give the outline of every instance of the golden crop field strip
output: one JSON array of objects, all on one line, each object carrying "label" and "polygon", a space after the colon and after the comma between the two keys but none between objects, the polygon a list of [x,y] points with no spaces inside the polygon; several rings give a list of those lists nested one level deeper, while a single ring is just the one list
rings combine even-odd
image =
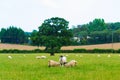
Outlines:
[{"label": "golden crop field strip", "polygon": [[[113,47],[112,48],[112,43],[108,43],[110,44],[102,44],[92,45],[78,46],[64,46],[60,49],[65,50],[70,50],[83,48],[84,49],[96,49],[94,48],[103,49],[112,49],[110,48],[116,49],[114,50],[120,49],[120,43],[113,43]],[[14,44],[4,44],[0,43],[0,50],[5,49],[13,49],[26,50],[31,50],[38,49],[38,47],[36,46],[20,45]],[[39,49],[43,49],[42,50],[46,47],[39,47]]]}]

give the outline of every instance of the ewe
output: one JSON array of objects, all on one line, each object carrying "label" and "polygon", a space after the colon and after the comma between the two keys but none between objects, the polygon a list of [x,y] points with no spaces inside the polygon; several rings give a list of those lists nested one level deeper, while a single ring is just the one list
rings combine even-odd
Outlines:
[{"label": "ewe", "polygon": [[64,67],[72,67],[76,66],[77,61],[76,60],[72,60],[64,65],[66,66]]},{"label": "ewe", "polygon": [[48,62],[48,66],[51,67],[61,66],[60,65],[60,63],[53,60],[49,60]]}]

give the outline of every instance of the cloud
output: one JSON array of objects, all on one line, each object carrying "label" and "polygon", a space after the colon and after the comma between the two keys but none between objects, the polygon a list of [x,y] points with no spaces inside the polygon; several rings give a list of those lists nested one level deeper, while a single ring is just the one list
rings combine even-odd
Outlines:
[{"label": "cloud", "polygon": [[43,6],[53,8],[57,8],[57,2],[56,4],[55,0],[41,0]]}]

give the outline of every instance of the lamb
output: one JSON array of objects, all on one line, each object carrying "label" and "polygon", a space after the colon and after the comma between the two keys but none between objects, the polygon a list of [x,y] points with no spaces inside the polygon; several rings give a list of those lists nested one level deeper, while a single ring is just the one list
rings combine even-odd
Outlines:
[{"label": "lamb", "polygon": [[53,60],[49,60],[48,62],[48,66],[51,67],[61,66],[60,65],[60,63]]},{"label": "lamb", "polygon": [[64,67],[72,67],[76,66],[77,61],[76,60],[72,60],[64,65],[66,66]]}]

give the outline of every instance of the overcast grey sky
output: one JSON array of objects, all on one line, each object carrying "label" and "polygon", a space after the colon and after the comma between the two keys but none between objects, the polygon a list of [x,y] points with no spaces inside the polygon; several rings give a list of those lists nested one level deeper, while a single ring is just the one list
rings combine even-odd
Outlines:
[{"label": "overcast grey sky", "polygon": [[96,18],[102,18],[106,21],[104,22],[120,22],[120,0],[0,0],[0,29],[4,27],[5,28],[6,28],[13,25],[14,26],[22,28],[24,31],[28,31],[30,32],[35,29],[36,30],[38,30],[38,26],[40,26],[44,20],[53,17],[60,17],[66,19],[70,24],[69,26],[71,27],[72,25],[85,24],[91,21]]}]

